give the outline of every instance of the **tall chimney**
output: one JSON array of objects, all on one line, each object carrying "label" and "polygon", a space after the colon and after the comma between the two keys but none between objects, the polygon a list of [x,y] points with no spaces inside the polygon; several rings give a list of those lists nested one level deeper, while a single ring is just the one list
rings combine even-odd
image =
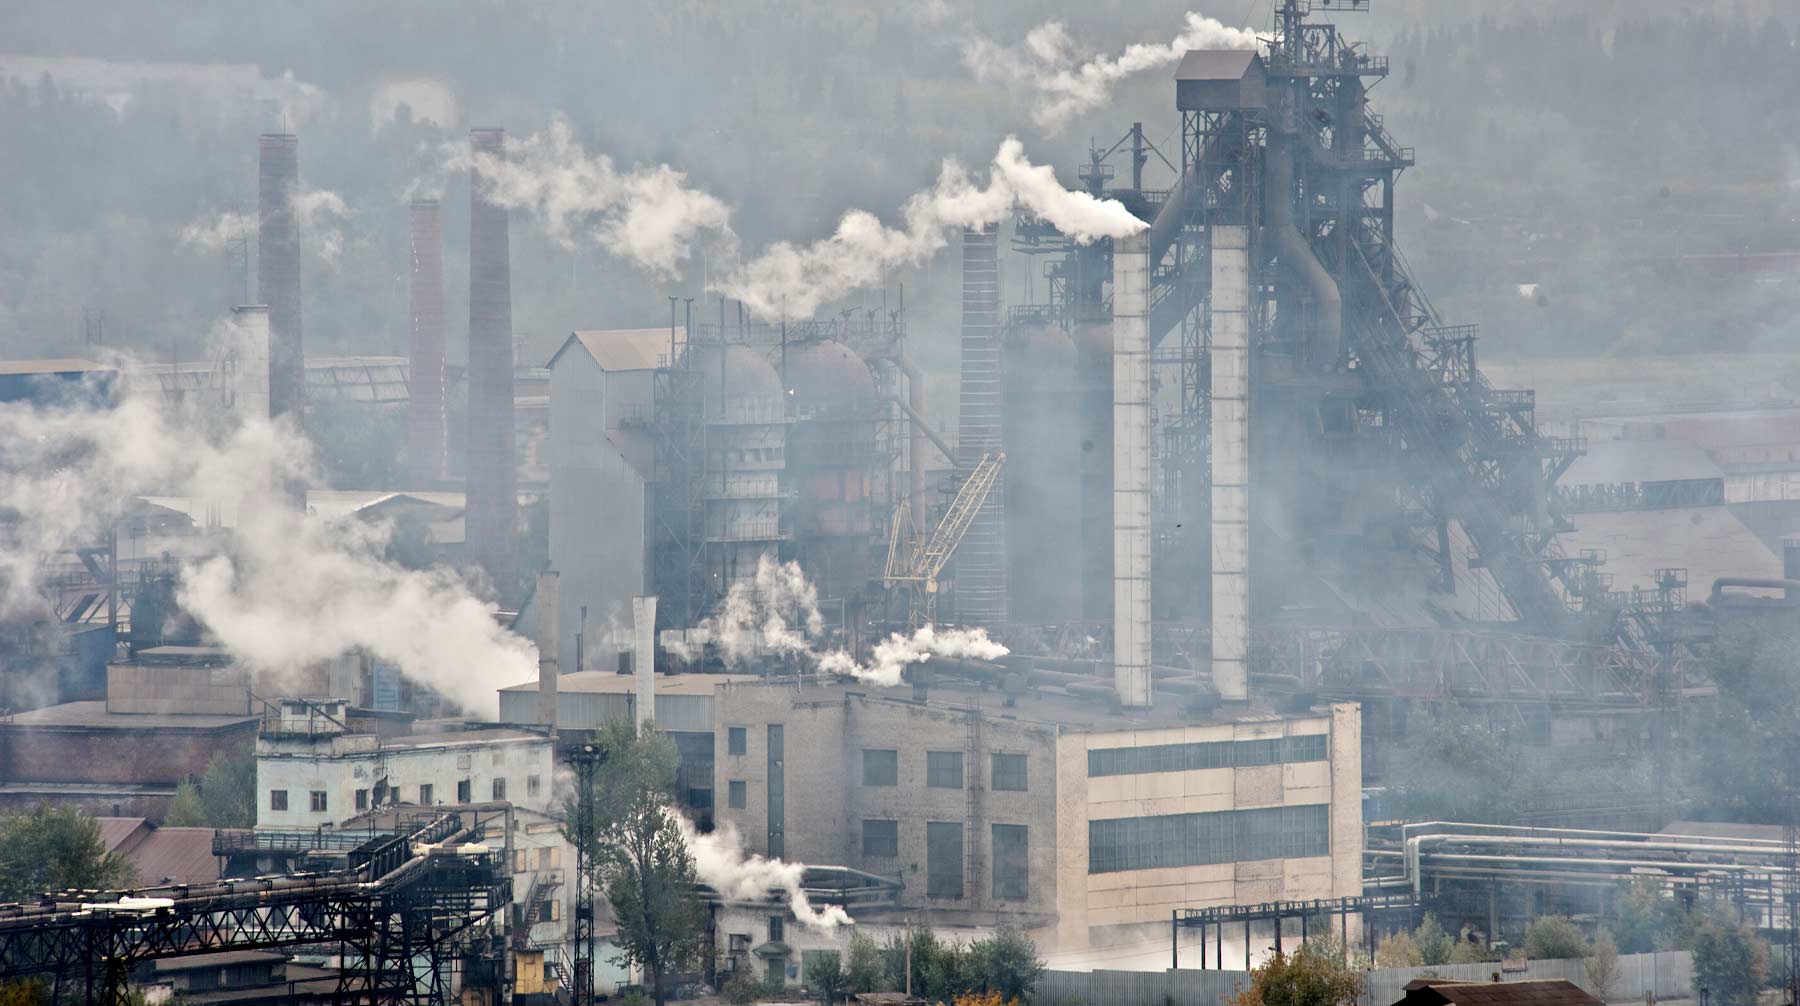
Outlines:
[{"label": "tall chimney", "polygon": [[409,353],[408,466],[411,483],[417,488],[433,487],[444,478],[446,463],[446,380],[441,207],[436,199],[413,200],[410,208],[411,238],[411,296]]},{"label": "tall chimney", "polygon": [[230,347],[235,357],[235,366],[230,377],[231,409],[240,416],[270,417],[270,369],[269,364],[271,336],[269,310],[265,305],[234,307],[235,346]]},{"label": "tall chimney", "polygon": [[[973,471],[984,454],[1002,451],[1002,364],[997,227],[964,230],[962,244],[962,320],[959,407],[958,464],[966,471]],[[993,626],[1004,624],[1008,618],[1004,511],[1004,470],[968,527],[956,555],[957,612],[962,621]]]},{"label": "tall chimney", "polygon": [[507,210],[487,197],[488,183],[481,172],[482,161],[504,157],[504,132],[499,128],[471,130],[470,291],[468,369],[469,399],[467,441],[465,535],[470,554],[504,590],[514,567],[514,535],[516,516],[513,351],[510,297],[510,258]]},{"label": "tall chimney", "polygon": [[299,235],[293,206],[298,193],[298,146],[295,134],[263,134],[259,139],[258,297],[268,308],[271,337],[269,360],[270,411],[273,416],[300,413],[304,404],[305,382],[301,296],[301,269]]},{"label": "tall chimney", "polygon": [[1152,702],[1151,651],[1150,432],[1149,428],[1150,348],[1148,333],[1149,297],[1148,237],[1142,233],[1113,240],[1114,536],[1114,612],[1115,684],[1121,706],[1146,707]]},{"label": "tall chimney", "polygon": [[1212,499],[1211,673],[1221,700],[1246,702],[1249,697],[1247,658],[1249,623],[1249,338],[1249,293],[1248,228],[1240,225],[1211,227],[1212,353],[1210,400]]},{"label": "tall chimney", "polygon": [[632,599],[634,637],[633,666],[637,720],[640,727],[653,721],[655,709],[654,675],[654,638],[657,602],[657,596],[639,596]]},{"label": "tall chimney", "polygon": [[552,571],[538,573],[533,601],[537,608],[538,616],[537,644],[539,660],[538,724],[553,728],[557,725],[559,678],[560,673],[558,664],[560,585],[559,573]]}]

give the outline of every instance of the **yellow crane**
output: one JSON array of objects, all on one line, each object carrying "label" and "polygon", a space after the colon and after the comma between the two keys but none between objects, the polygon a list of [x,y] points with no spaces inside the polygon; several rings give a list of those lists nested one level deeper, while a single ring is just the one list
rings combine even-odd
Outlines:
[{"label": "yellow crane", "polygon": [[996,482],[1006,458],[1004,453],[984,454],[973,471],[963,482],[943,518],[929,536],[902,546],[902,537],[913,521],[905,501],[895,510],[883,583],[890,589],[903,585],[910,587],[909,619],[914,626],[934,621],[940,576]]}]

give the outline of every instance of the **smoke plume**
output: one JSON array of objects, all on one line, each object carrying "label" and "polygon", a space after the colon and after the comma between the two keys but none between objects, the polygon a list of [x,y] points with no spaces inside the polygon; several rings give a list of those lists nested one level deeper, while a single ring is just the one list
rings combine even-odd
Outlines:
[{"label": "smoke plume", "polygon": [[1253,31],[1226,26],[1214,18],[1188,12],[1184,31],[1168,44],[1138,43],[1129,46],[1116,56],[1103,54],[1081,59],[1065,26],[1059,21],[1046,22],[1031,30],[1020,45],[1004,46],[979,36],[964,45],[963,62],[978,80],[1020,85],[1034,94],[1033,120],[1043,129],[1053,133],[1065,127],[1071,119],[1108,101],[1113,84],[1133,74],[1175,63],[1190,49],[1255,49],[1259,43]]},{"label": "smoke plume", "polygon": [[940,629],[928,624],[918,629],[909,637],[896,633],[874,647],[869,665],[859,664],[849,653],[840,650],[827,653],[819,658],[819,668],[822,672],[843,674],[874,686],[891,687],[901,684],[903,670],[908,665],[927,661],[933,656],[994,660],[1011,652],[1007,647],[990,639],[983,628],[964,629],[954,628]]},{"label": "smoke plume", "polygon": [[505,158],[459,151],[460,166],[476,168],[487,187],[485,195],[499,205],[531,212],[551,239],[570,249],[583,239],[660,276],[674,276],[701,234],[711,233],[728,246],[735,242],[730,229],[730,208],[714,196],[688,187],[685,174],[666,165],[619,170],[607,155],[590,155],[575,141],[568,121],[557,116],[545,132],[522,139],[508,139]]},{"label": "smoke plume", "polygon": [[499,627],[492,610],[448,571],[409,572],[382,557],[389,528],[356,520],[325,522],[295,508],[287,487],[312,475],[311,448],[290,424],[250,415],[233,421],[192,408],[172,412],[151,396],[136,396],[107,410],[79,404],[0,403],[0,509],[12,538],[0,555],[0,603],[6,610],[40,607],[40,563],[71,548],[99,541],[134,495],[189,497],[195,510],[237,515],[230,537],[183,561],[177,599],[231,653],[261,677],[277,679],[353,650],[363,649],[470,710],[492,716],[496,683],[529,679],[536,671],[533,647]]},{"label": "smoke plume", "polygon": [[[289,202],[304,245],[308,246],[320,262],[331,268],[336,268],[346,244],[346,226],[352,214],[346,201],[335,192],[323,190],[298,191]],[[180,244],[204,251],[219,251],[257,231],[258,221],[254,215],[232,212],[221,212],[195,220],[184,226],[179,235]]]},{"label": "smoke plume", "polygon": [[903,208],[904,227],[888,228],[873,214],[860,209],[846,212],[832,235],[803,248],[786,242],[776,243],[758,257],[732,270],[714,288],[720,293],[743,301],[752,312],[765,317],[808,317],[824,304],[859,289],[880,284],[890,269],[921,264],[947,245],[951,235],[962,229],[992,225],[1007,219],[1018,206],[1044,219],[1080,243],[1137,233],[1146,227],[1118,202],[1064,189],[1050,167],[1030,164],[1017,137],[1006,137],[991,163],[987,185],[979,188],[961,163],[945,160],[934,188],[911,196]]},{"label": "smoke plume", "polygon": [[252,217],[242,213],[226,212],[198,219],[184,226],[180,234],[180,243],[206,251],[219,251],[243,239],[255,230],[257,221]]},{"label": "smoke plume", "polygon": [[758,653],[771,651],[788,657],[812,652],[811,640],[823,633],[823,618],[818,608],[818,593],[795,562],[779,563],[767,553],[760,555],[753,580],[733,583],[717,615],[704,620],[686,633],[686,643],[674,643],[669,648],[682,660],[692,660],[703,646],[714,645],[727,665],[734,665]]},{"label": "smoke plume", "polygon": [[727,823],[710,834],[701,834],[681,813],[672,811],[694,860],[698,879],[729,901],[762,901],[778,891],[787,893],[789,908],[799,922],[813,928],[827,930],[852,923],[851,917],[840,906],[813,907],[801,886],[806,865],[744,854],[736,829]]}]

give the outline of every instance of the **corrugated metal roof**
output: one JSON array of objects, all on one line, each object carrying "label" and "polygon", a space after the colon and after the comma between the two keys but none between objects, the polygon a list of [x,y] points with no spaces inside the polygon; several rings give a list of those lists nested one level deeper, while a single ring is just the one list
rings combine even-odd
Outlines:
[{"label": "corrugated metal roof", "polygon": [[1611,575],[1613,590],[1653,586],[1655,569],[1686,568],[1690,596],[1704,595],[1716,578],[1728,576],[1781,576],[1783,560],[1726,506],[1712,506],[1653,510],[1585,513],[1574,515],[1575,530],[1559,536],[1564,552],[1573,555],[1585,549],[1601,549],[1607,557],[1600,571]]},{"label": "corrugated metal roof", "polygon": [[112,371],[116,368],[85,360],[72,358],[0,361],[0,375],[27,375],[102,372]]},{"label": "corrugated metal roof", "polygon": [[[553,368],[558,358],[573,344],[580,344],[604,371],[615,372],[654,369],[666,365],[670,357],[671,330],[667,327],[640,329],[575,331],[550,360],[548,366]],[[686,342],[685,329],[679,326],[673,330],[677,349]]]},{"label": "corrugated metal roof", "polygon": [[[710,696],[719,684],[759,680],[761,676],[752,674],[689,674],[671,675],[659,673],[653,675],[655,690],[660,695]],[[631,694],[635,690],[635,675],[600,670],[591,670],[562,675],[558,679],[559,692]],[[502,688],[507,692],[535,692],[537,688],[536,680]]]},{"label": "corrugated metal roof", "polygon": [[130,860],[137,871],[139,882],[148,885],[163,883],[200,883],[219,879],[218,862],[212,851],[214,829],[201,827],[154,827],[143,818],[115,817],[97,817],[101,838],[109,852],[117,852]]},{"label": "corrugated metal roof", "polygon": [[1408,992],[1402,1003],[1453,1003],[1459,1006],[1603,1006],[1600,1001],[1574,983],[1564,979],[1506,982],[1466,983],[1416,980],[1408,984]]},{"label": "corrugated metal roof", "polygon": [[1243,77],[1260,57],[1253,49],[1227,49],[1223,50],[1197,49],[1188,51],[1181,60],[1175,75],[1175,80],[1237,80]]}]

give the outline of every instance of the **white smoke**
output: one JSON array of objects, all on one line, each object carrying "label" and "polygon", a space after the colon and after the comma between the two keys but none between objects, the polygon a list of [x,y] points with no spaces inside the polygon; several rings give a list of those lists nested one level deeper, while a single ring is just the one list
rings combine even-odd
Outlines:
[{"label": "white smoke", "polygon": [[911,196],[902,210],[904,226],[892,229],[866,210],[846,212],[832,235],[803,248],[786,242],[776,243],[755,259],[727,272],[713,289],[742,301],[752,312],[765,317],[807,317],[826,303],[857,289],[879,284],[891,269],[921,264],[946,246],[951,235],[962,229],[997,224],[1010,216],[1016,206],[1034,213],[1080,243],[1137,233],[1147,226],[1116,201],[1098,199],[1087,193],[1067,190],[1057,182],[1052,168],[1030,164],[1017,137],[1003,140],[990,166],[987,185],[979,188],[959,162],[945,160],[934,188]]},{"label": "white smoke", "polygon": [[672,811],[694,860],[698,879],[728,901],[761,901],[779,891],[787,893],[789,907],[796,919],[808,927],[827,930],[853,923],[852,918],[840,906],[813,907],[801,886],[806,865],[744,854],[736,829],[727,823],[710,834],[702,834],[680,813]]},{"label": "white smoke", "polygon": [[726,665],[735,665],[763,651],[792,656],[812,653],[811,640],[823,634],[823,619],[819,610],[817,591],[794,561],[782,564],[766,553],[759,557],[753,580],[733,582],[718,613],[688,630],[685,642],[671,641],[668,648],[681,660],[693,660],[707,644],[715,646]]},{"label": "white smoke", "polygon": [[180,234],[180,243],[206,251],[218,251],[242,240],[256,229],[256,220],[247,214],[224,212],[215,215],[198,219],[184,226]]},{"label": "white smoke", "polygon": [[1,604],[11,607],[35,602],[41,561],[100,538],[132,496],[184,496],[211,512],[237,515],[232,535],[218,550],[183,561],[177,598],[232,654],[260,676],[281,678],[358,648],[388,662],[473,712],[493,715],[497,684],[531,677],[536,655],[530,644],[500,628],[491,605],[478,600],[448,571],[409,572],[382,558],[388,528],[359,521],[328,522],[308,516],[293,504],[288,487],[311,475],[311,448],[289,423],[250,415],[232,422],[195,408],[173,412],[149,395],[132,397],[107,410],[77,405],[0,404],[0,507],[12,539],[0,552]]},{"label": "white smoke", "polygon": [[994,660],[1011,652],[1007,647],[990,639],[983,628],[961,629],[955,628],[941,629],[929,624],[917,629],[910,637],[895,633],[874,647],[871,662],[866,665],[858,663],[849,653],[840,650],[827,653],[819,658],[819,669],[824,672],[842,674],[874,686],[889,687],[900,685],[905,666],[928,661],[932,656]]},{"label": "white smoke", "polygon": [[324,190],[298,191],[292,196],[290,203],[303,246],[310,244],[315,255],[326,266],[335,269],[346,243],[345,228],[351,214],[348,206],[343,198],[334,192]]},{"label": "white smoke", "polygon": [[480,172],[489,199],[502,206],[531,212],[551,239],[570,249],[583,239],[660,276],[674,276],[700,236],[709,233],[729,247],[736,243],[730,228],[731,209],[713,195],[688,187],[685,174],[666,165],[619,170],[607,155],[590,155],[575,141],[568,121],[556,116],[544,133],[507,141],[505,158],[484,152],[471,155],[458,151],[451,166],[473,167]]},{"label": "white smoke", "polygon": [[1185,30],[1168,44],[1140,43],[1130,45],[1117,55],[1080,56],[1064,24],[1053,20],[1031,30],[1020,45],[1005,46],[979,36],[964,44],[963,63],[979,80],[1019,85],[1034,93],[1033,121],[1050,133],[1062,129],[1071,119],[1108,101],[1113,84],[1133,74],[1177,63],[1189,49],[1256,49],[1259,43],[1254,31],[1229,27],[1215,19],[1192,12],[1186,13]]}]

